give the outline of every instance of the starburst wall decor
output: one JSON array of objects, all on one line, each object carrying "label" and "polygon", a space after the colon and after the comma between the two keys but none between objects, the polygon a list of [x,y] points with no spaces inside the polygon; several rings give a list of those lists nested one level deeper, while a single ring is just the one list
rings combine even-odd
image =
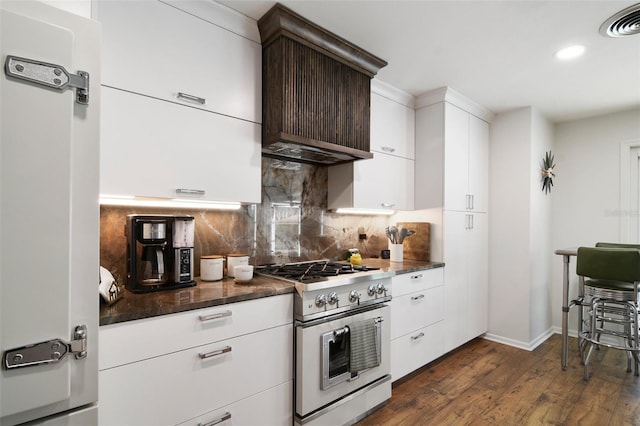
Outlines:
[{"label": "starburst wall decor", "polygon": [[542,166],[541,170],[542,178],[542,189],[546,194],[550,192],[553,185],[553,178],[555,177],[554,168],[555,168],[554,157],[551,151],[547,151],[542,161]]}]

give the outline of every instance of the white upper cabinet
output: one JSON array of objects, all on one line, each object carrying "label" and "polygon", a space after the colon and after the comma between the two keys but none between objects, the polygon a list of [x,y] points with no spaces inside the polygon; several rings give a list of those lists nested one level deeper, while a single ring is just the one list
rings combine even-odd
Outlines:
[{"label": "white upper cabinet", "polygon": [[416,192],[415,205],[417,209],[434,208],[457,211],[488,212],[489,145],[489,125],[486,120],[491,114],[485,110],[471,107],[463,102],[458,105],[449,100],[439,99],[435,102],[427,96],[419,100],[424,106],[419,106],[416,112]]},{"label": "white upper cabinet", "polygon": [[473,115],[469,115],[469,170],[469,194],[473,195],[472,202],[472,210],[479,212],[487,212],[489,199],[489,124],[485,121]]},{"label": "white upper cabinet", "polygon": [[102,101],[100,160],[100,188],[102,194],[170,198],[179,198],[182,190],[187,190],[187,197],[205,200],[261,203],[261,160],[260,125],[254,123],[154,99],[123,91],[104,87]]},{"label": "white upper cabinet", "polygon": [[372,91],[371,98],[370,115],[371,125],[370,147],[371,151],[394,155],[405,158],[411,159],[415,159],[415,112],[413,108],[389,99]]},{"label": "white upper cabinet", "polygon": [[448,210],[466,210],[470,204],[469,195],[469,175],[468,171],[469,165],[469,142],[468,138],[469,124],[469,114],[459,108],[447,103],[442,103],[436,108],[444,108],[444,169],[446,173],[444,177],[444,208]]},{"label": "white upper cabinet", "polygon": [[328,209],[346,208],[379,209],[413,210],[414,176],[414,161],[395,156],[378,153],[374,153],[374,158],[329,167],[328,180]]},{"label": "white upper cabinet", "polygon": [[[102,84],[146,95],[259,123],[261,119],[261,44],[170,5],[155,1],[110,1],[94,1],[95,16],[102,24],[103,39],[102,50],[103,65]],[[230,13],[215,2],[190,2],[199,7],[197,12],[206,18],[205,12],[219,8],[225,13]]]},{"label": "white upper cabinet", "polygon": [[370,126],[370,150],[374,153],[374,158],[329,167],[328,178],[328,209],[344,208],[414,210],[415,112],[413,108],[413,97],[392,87],[374,79],[372,82]]},{"label": "white upper cabinet", "polygon": [[109,0],[93,2],[95,16],[102,24],[103,89],[104,93],[101,122],[101,194],[105,195],[170,198],[188,198],[193,200],[256,203],[261,202],[261,47],[250,34],[251,27],[257,32],[256,23],[243,27],[247,18],[236,16],[223,6],[207,1],[174,2]]}]

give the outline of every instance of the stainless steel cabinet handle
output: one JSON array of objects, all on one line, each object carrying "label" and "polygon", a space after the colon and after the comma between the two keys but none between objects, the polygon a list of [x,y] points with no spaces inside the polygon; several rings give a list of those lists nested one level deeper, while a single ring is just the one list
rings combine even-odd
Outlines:
[{"label": "stainless steel cabinet handle", "polygon": [[424,298],[426,296],[423,294],[419,294],[421,295],[411,297],[411,300],[414,301]]},{"label": "stainless steel cabinet handle", "polygon": [[200,353],[199,356],[200,359],[206,359],[220,355],[227,353],[232,351],[232,349],[229,345],[225,347],[211,352],[205,353]]},{"label": "stainless steel cabinet handle", "polygon": [[229,412],[225,412],[221,418],[215,419],[210,422],[204,423],[198,423],[198,426],[213,426],[217,424],[221,423],[231,418],[231,413]]},{"label": "stainless steel cabinet handle", "polygon": [[469,229],[473,229],[473,215],[469,214],[467,215],[466,216],[466,221],[465,228],[471,230]]},{"label": "stainless steel cabinet handle", "polygon": [[416,340],[421,338],[424,337],[424,333],[422,332],[420,332],[420,333],[414,336],[411,336],[411,340]]},{"label": "stainless steel cabinet handle", "polygon": [[214,313],[215,314],[204,315],[200,315],[199,318],[200,321],[207,321],[221,318],[225,317],[229,317],[233,315],[231,310],[226,310],[226,311]]},{"label": "stainless steel cabinet handle", "polygon": [[381,207],[388,208],[392,208],[396,205],[393,203],[381,203]]},{"label": "stainless steel cabinet handle", "polygon": [[396,149],[391,147],[386,146],[382,146],[381,149],[383,151],[392,153],[395,152]]},{"label": "stainless steel cabinet handle", "polygon": [[176,97],[177,99],[184,100],[196,103],[203,105],[206,103],[206,99],[192,95],[181,92],[179,92]]},{"label": "stainless steel cabinet handle", "polygon": [[473,210],[474,208],[474,196],[472,193],[470,196],[471,205],[470,203],[470,209]]},{"label": "stainless steel cabinet handle", "polygon": [[412,276],[411,277],[412,280],[416,280],[422,278],[423,276],[423,274],[420,274]]},{"label": "stainless steel cabinet handle", "polygon": [[189,195],[205,195],[205,190],[195,189],[181,188],[177,188],[175,192],[178,194]]}]

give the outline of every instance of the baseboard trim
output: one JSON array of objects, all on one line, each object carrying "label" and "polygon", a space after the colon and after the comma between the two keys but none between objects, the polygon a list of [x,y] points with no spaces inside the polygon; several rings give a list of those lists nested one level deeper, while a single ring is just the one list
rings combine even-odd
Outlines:
[{"label": "baseboard trim", "polygon": [[482,337],[488,340],[529,351],[533,351],[534,349],[545,341],[555,333],[553,328],[550,328],[544,332],[531,342],[526,342],[508,338],[490,333],[487,333]]}]

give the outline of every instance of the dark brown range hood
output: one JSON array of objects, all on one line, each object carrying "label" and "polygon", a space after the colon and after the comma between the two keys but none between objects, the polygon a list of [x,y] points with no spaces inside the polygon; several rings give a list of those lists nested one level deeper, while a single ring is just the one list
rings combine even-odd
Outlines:
[{"label": "dark brown range hood", "polygon": [[263,102],[262,155],[286,160],[321,165],[331,165],[374,157],[369,151],[370,143],[370,80],[387,63],[338,36],[316,25],[280,4],[276,4],[258,22],[263,48]]}]

